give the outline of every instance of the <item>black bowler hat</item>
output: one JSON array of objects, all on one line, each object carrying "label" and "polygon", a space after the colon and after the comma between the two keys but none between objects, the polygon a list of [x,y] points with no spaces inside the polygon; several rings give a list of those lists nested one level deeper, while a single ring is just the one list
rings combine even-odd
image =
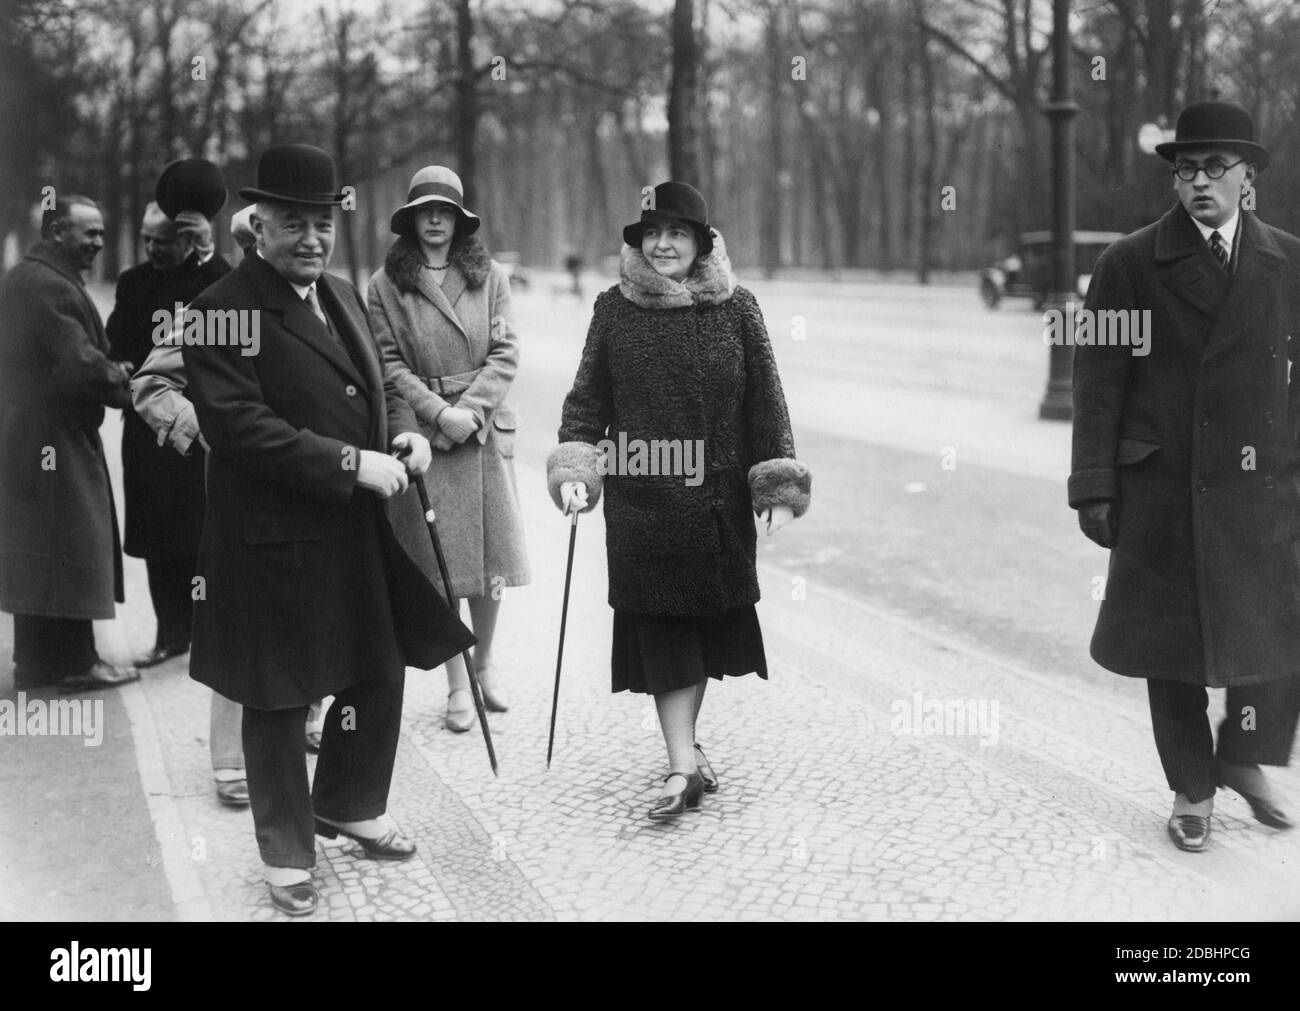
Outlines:
[{"label": "black bowler hat", "polygon": [[1207,100],[1188,106],[1179,114],[1174,140],[1155,146],[1156,153],[1170,162],[1174,161],[1178,153],[1197,148],[1217,147],[1235,151],[1262,171],[1269,160],[1268,152],[1254,140],[1254,125],[1250,114],[1239,104],[1215,100]]},{"label": "black bowler hat", "polygon": [[221,170],[210,161],[200,158],[174,160],[164,168],[155,186],[155,200],[166,217],[173,219],[183,211],[196,211],[210,220],[221,210],[227,200],[227,190]]},{"label": "black bowler hat", "polygon": [[334,161],[328,153],[314,146],[299,144],[288,144],[267,148],[259,158],[257,173],[257,186],[239,190],[240,197],[250,201],[275,201],[315,205],[340,205],[345,197],[337,189]]},{"label": "black bowler hat", "polygon": [[650,221],[667,217],[683,220],[691,225],[697,236],[699,258],[706,256],[713,250],[713,242],[708,223],[707,203],[698,190],[686,183],[668,181],[654,187],[653,207],[642,211],[640,221],[626,226],[622,232],[625,243],[639,249],[646,226]]}]

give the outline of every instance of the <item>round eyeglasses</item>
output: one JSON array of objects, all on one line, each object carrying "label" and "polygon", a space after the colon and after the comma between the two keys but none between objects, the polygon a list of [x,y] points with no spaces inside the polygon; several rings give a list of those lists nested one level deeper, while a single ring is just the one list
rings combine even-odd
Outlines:
[{"label": "round eyeglasses", "polygon": [[1231,163],[1226,163],[1216,158],[1208,161],[1203,164],[1186,161],[1178,163],[1173,170],[1173,174],[1183,181],[1188,182],[1194,181],[1200,171],[1204,171],[1208,179],[1215,180],[1222,178],[1229,169],[1243,163],[1244,158]]}]

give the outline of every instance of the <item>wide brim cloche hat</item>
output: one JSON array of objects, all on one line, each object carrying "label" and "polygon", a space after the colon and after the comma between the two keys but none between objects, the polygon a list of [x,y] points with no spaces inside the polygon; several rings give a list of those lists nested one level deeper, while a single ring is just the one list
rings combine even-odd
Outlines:
[{"label": "wide brim cloche hat", "polygon": [[398,235],[408,235],[412,230],[411,221],[416,209],[429,203],[438,202],[449,204],[457,210],[459,219],[456,232],[463,235],[470,235],[477,231],[481,223],[479,217],[464,207],[464,190],[460,177],[452,170],[443,166],[435,165],[422,168],[412,177],[408,188],[407,201],[393,213],[390,222],[391,231]]}]

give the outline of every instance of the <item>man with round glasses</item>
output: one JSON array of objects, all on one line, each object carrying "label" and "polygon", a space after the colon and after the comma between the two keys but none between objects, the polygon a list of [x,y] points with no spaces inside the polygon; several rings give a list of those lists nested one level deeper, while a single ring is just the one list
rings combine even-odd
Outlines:
[{"label": "man with round glasses", "polygon": [[[1131,341],[1077,346],[1075,351],[1073,458],[1068,497],[1085,535],[1111,552],[1105,593],[1091,645],[1092,657],[1111,672],[1145,679],[1157,749],[1174,801],[1167,833],[1181,850],[1200,852],[1208,842],[1216,787],[1232,787],[1262,824],[1283,830],[1293,824],[1259,766],[1289,764],[1300,705],[1300,463],[1296,443],[1298,386],[1289,377],[1296,350],[1289,336],[1300,329],[1300,239],[1261,222],[1253,213],[1256,177],[1269,162],[1247,111],[1234,103],[1207,101],[1188,106],[1179,117],[1174,139],[1155,148],[1172,166],[1177,204],[1154,223],[1114,243],[1097,262],[1084,309],[1094,316],[1119,311],[1147,325],[1145,355],[1134,355]],[[1215,741],[1207,715],[1207,687],[1226,688],[1226,714]]]}]

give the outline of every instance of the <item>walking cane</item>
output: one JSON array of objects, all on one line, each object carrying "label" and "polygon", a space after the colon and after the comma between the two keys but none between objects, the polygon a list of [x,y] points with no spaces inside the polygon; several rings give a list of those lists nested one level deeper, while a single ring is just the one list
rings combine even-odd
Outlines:
[{"label": "walking cane", "polygon": [[575,508],[572,513],[571,525],[562,609],[554,687],[547,755],[547,765],[548,771],[551,763],[554,741],[563,652],[572,572],[579,510]]},{"label": "walking cane", "polygon": [[[411,478],[415,484],[431,539],[449,607],[454,613],[458,613],[458,602],[454,594],[436,525],[436,515],[431,505],[422,475],[412,473]],[[471,694],[481,727],[493,774],[499,776],[498,766],[487,718],[480,685],[470,659],[469,649],[464,649],[461,654],[470,684]],[[410,453],[409,446],[397,454],[399,460]]]}]

